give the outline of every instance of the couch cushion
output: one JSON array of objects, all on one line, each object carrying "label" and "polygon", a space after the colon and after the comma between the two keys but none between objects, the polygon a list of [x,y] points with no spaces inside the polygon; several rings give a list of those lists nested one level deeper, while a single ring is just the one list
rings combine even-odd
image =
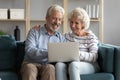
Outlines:
[{"label": "couch cushion", "polygon": [[9,69],[15,69],[16,59],[16,43],[14,37],[13,37],[9,35],[4,35],[0,36],[0,70]]},{"label": "couch cushion", "polygon": [[114,78],[113,74],[109,73],[97,73],[95,74],[86,74],[88,75],[84,74],[86,75],[81,75],[81,80],[114,80]]},{"label": "couch cushion", "polygon": [[13,72],[4,71],[2,72],[1,70],[0,75],[0,80],[18,80],[18,78],[17,74]]}]

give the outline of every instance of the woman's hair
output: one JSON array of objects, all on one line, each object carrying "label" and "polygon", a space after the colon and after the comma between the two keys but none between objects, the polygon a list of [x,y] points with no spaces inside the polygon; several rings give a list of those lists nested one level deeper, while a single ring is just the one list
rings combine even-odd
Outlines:
[{"label": "woman's hair", "polygon": [[65,12],[63,8],[60,6],[56,4],[51,6],[50,6],[47,11],[46,17],[51,15],[52,11],[54,11],[54,10],[59,12],[62,13],[63,16]]},{"label": "woman's hair", "polygon": [[86,11],[82,8],[79,7],[74,9],[69,13],[68,18],[69,22],[71,18],[75,16],[76,17],[79,19],[80,19],[80,20],[83,24],[83,26],[84,24],[83,29],[88,29],[90,24],[90,19]]}]

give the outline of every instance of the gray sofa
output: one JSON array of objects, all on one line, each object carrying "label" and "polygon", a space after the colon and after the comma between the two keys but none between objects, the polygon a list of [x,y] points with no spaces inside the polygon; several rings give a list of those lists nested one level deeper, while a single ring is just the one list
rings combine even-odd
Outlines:
[{"label": "gray sofa", "polygon": [[[20,71],[19,73],[21,65],[21,64],[23,60],[25,52],[24,50],[25,46],[25,43],[23,42],[19,42],[15,41],[14,37],[9,35],[2,35],[4,36],[0,36],[0,80],[21,80]],[[101,70],[100,72],[93,74],[81,75],[81,79],[84,80],[120,80],[120,48],[119,46],[115,46],[106,44],[99,44],[99,48],[98,53],[99,55],[98,60]]]}]

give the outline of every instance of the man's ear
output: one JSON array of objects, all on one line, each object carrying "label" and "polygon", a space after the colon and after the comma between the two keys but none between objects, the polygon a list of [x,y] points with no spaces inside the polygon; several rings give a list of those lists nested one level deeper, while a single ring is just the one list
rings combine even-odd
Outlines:
[{"label": "man's ear", "polygon": [[34,30],[39,30],[41,26],[42,25],[36,25],[32,27]]}]

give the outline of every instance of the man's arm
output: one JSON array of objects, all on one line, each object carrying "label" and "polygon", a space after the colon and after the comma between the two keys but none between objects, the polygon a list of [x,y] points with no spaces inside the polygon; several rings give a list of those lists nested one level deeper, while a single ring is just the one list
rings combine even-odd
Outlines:
[{"label": "man's arm", "polygon": [[39,34],[37,30],[31,29],[28,34],[26,41],[25,49],[27,56],[28,56],[32,59],[38,59],[42,61],[42,59],[48,58],[47,57],[47,50],[45,49],[39,49],[38,46],[39,42],[38,44],[38,36]]}]

